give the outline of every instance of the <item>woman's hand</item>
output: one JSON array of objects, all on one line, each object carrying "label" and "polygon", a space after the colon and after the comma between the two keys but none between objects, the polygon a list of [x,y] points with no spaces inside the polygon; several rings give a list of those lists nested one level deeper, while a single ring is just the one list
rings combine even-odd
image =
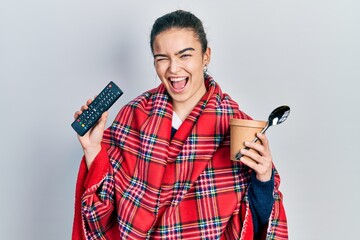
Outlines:
[{"label": "woman's hand", "polygon": [[256,143],[252,142],[244,142],[245,146],[251,149],[256,150],[254,151],[243,149],[241,150],[241,154],[244,156],[239,159],[243,163],[254,170],[256,174],[256,178],[260,181],[265,182],[270,180],[272,175],[272,158],[269,146],[268,140],[264,134],[257,133],[256,137],[258,137],[261,143],[257,142]]},{"label": "woman's hand", "polygon": [[[79,141],[83,149],[88,169],[89,169],[93,161],[101,149],[101,141],[103,137],[103,132],[104,132],[108,114],[108,112],[104,112],[98,122],[83,136],[78,136]],[[88,99],[86,103],[86,104],[81,107],[80,111],[75,112],[74,117],[75,119],[84,111],[88,109],[88,105],[92,102],[92,99]]]}]

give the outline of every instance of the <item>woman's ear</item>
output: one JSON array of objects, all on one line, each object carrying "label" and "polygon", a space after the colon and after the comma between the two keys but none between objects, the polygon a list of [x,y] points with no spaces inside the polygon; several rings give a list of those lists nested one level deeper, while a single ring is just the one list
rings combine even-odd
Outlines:
[{"label": "woman's ear", "polygon": [[203,57],[203,61],[204,65],[208,65],[210,63],[211,57],[211,48],[208,47],[205,52]]}]

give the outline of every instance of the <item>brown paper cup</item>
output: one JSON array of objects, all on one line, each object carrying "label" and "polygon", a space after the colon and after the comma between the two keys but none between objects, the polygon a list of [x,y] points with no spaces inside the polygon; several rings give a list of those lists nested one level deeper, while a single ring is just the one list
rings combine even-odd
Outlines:
[{"label": "brown paper cup", "polygon": [[[236,155],[241,149],[245,148],[244,142],[247,141],[251,141],[255,138],[256,134],[256,133],[261,132],[261,130],[265,127],[267,122],[266,121],[252,120],[234,119],[230,119],[230,159],[236,161]],[[247,158],[246,155],[245,158]]]}]

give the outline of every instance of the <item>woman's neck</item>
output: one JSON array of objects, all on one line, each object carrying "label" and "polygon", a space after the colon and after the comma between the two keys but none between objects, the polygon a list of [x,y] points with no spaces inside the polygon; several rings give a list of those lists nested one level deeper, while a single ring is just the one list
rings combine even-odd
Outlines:
[{"label": "woman's neck", "polygon": [[193,99],[189,99],[188,101],[180,102],[174,101],[173,104],[173,112],[174,110],[183,122],[192,111],[201,99],[205,94],[206,92],[206,88],[204,88],[204,91],[197,97]]},{"label": "woman's neck", "polygon": [[184,121],[191,112],[196,105],[190,105],[186,103],[185,104],[179,103],[175,104],[174,102],[173,109],[181,120],[182,121]]}]

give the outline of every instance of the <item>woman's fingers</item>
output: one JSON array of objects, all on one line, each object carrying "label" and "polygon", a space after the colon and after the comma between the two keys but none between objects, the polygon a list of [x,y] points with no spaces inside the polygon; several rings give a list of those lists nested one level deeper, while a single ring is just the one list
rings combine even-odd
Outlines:
[{"label": "woman's fingers", "polygon": [[271,158],[267,158],[262,156],[258,153],[254,151],[242,149],[241,151],[243,155],[240,159],[241,162],[255,171],[257,179],[263,182],[270,180],[272,171],[272,163]]},{"label": "woman's fingers", "polygon": [[88,99],[86,102],[86,104],[81,107],[80,110],[81,111],[76,111],[74,115],[75,120],[77,117],[78,119],[78,117],[81,113],[89,108],[88,105],[90,105],[92,101],[92,99]]},{"label": "woman's fingers", "polygon": [[268,140],[265,134],[257,133],[257,136],[261,142],[261,143],[264,148],[264,152],[266,152],[270,153],[270,149]]},{"label": "woman's fingers", "polygon": [[74,119],[77,119],[78,117],[82,112],[83,111],[76,111],[74,115]]},{"label": "woman's fingers", "polygon": [[266,157],[271,155],[270,152],[269,144],[267,139],[265,135],[263,134],[258,133],[257,136],[259,138],[260,142],[244,142],[245,146],[255,150],[256,151],[261,155]]},{"label": "woman's fingers", "polygon": [[88,105],[90,105],[92,101],[92,99],[88,99],[85,105],[82,106],[81,109],[83,111],[88,109]]},{"label": "woman's fingers", "polygon": [[103,132],[105,129],[106,122],[107,120],[108,113],[107,111],[103,113],[98,124],[99,124],[99,126],[102,130]]},{"label": "woman's fingers", "polygon": [[[241,162],[244,163],[244,164],[257,172],[258,168],[258,164],[259,166],[258,162],[255,161],[247,156],[247,153],[246,155],[244,151],[244,154],[240,159]],[[246,156],[248,157],[245,157]]]},{"label": "woman's fingers", "polygon": [[261,154],[262,156],[264,153],[264,147],[259,143],[250,142],[246,142],[244,143],[246,147],[253,149],[257,152]]},{"label": "woman's fingers", "polygon": [[247,146],[250,150],[244,149],[241,150],[241,154],[244,156],[240,158],[240,161],[255,171],[258,179],[261,181],[267,181],[271,178],[272,168],[272,159],[269,146],[268,140],[264,134],[256,134],[260,141],[255,143],[256,142],[245,142],[245,146]]}]

